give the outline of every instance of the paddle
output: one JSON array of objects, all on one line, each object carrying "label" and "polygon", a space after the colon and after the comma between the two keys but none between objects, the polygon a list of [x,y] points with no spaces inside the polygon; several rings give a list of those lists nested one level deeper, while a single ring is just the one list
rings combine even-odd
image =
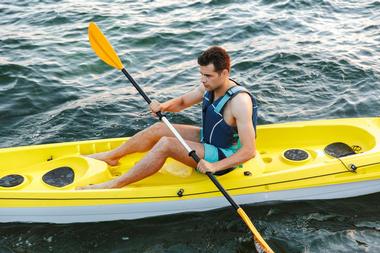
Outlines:
[{"label": "paddle", "polygon": [[[109,65],[119,70],[121,70],[128,79],[143,97],[148,104],[152,102],[124,67],[118,56],[111,45],[101,31],[94,22],[91,22],[88,27],[89,39],[91,46],[100,59]],[[256,247],[259,252],[266,252],[271,253],[273,251],[261,236],[245,212],[230,196],[211,172],[206,172],[207,175],[219,190],[234,208],[251,231],[252,232]],[[185,148],[190,156],[198,163],[200,159],[194,150],[190,148],[182,137],[161,112],[156,112],[157,115],[161,121],[163,121]]]}]

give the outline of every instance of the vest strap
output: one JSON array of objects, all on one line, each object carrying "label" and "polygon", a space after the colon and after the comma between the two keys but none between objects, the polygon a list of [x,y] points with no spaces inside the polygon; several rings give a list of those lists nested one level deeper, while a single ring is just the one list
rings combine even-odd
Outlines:
[{"label": "vest strap", "polygon": [[241,86],[237,85],[229,89],[223,97],[215,108],[214,111],[219,114],[225,105],[233,96],[242,91],[248,92],[247,89]]},{"label": "vest strap", "polygon": [[214,111],[219,114],[220,114],[220,112],[224,106],[229,100],[232,97],[228,94],[225,94],[221,100],[220,100],[218,104],[215,108]]},{"label": "vest strap", "polygon": [[236,93],[242,91],[247,91],[248,93],[247,89],[239,85],[235,86],[228,90],[227,93],[231,96],[232,96]]}]

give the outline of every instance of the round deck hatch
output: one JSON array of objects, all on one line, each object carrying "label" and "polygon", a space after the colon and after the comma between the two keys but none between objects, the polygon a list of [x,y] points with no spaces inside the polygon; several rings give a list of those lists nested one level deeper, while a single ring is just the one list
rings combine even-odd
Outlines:
[{"label": "round deck hatch", "polygon": [[284,152],[284,156],[287,160],[294,161],[304,161],[308,159],[309,157],[309,153],[304,150],[300,149],[289,149]]},{"label": "round deck hatch", "polygon": [[23,183],[24,181],[24,177],[20,175],[15,174],[11,174],[6,176],[5,176],[0,179],[0,185],[1,187],[5,187],[9,188],[10,187],[14,187],[19,185]]},{"label": "round deck hatch", "polygon": [[45,183],[51,186],[58,187],[63,187],[70,184],[74,181],[74,171],[69,167],[61,167],[54,169],[46,173],[42,178]]}]

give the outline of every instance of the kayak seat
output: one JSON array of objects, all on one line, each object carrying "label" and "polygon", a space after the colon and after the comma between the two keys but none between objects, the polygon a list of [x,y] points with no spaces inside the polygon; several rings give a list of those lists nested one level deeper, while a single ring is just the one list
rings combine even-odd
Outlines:
[{"label": "kayak seat", "polygon": [[332,143],[325,147],[324,152],[325,150],[325,153],[333,157],[338,158],[356,154],[356,153],[353,149],[353,148],[346,144],[341,142],[334,142],[336,143]]}]

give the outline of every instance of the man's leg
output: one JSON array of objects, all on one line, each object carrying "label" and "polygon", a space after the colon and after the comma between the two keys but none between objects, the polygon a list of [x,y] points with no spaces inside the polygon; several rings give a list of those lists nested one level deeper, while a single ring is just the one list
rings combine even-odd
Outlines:
[{"label": "man's leg", "polygon": [[[98,189],[119,188],[124,186],[141,180],[152,175],[161,169],[167,158],[170,157],[187,165],[196,168],[196,162],[190,157],[185,149],[182,145],[176,138],[172,137],[162,137],[154,146],[148,154],[126,173],[119,177],[107,182],[99,184],[82,187],[78,187],[77,189]],[[202,160],[204,155],[204,146],[200,143],[187,141],[187,144],[194,150]]]},{"label": "man's leg", "polygon": [[[165,136],[170,137],[174,137],[174,136],[168,127],[163,123],[159,122],[146,129],[141,131],[137,133],[133,136],[126,142],[115,149],[107,152],[99,153],[89,156],[89,157],[104,161],[112,166],[117,164],[119,159],[128,154],[138,152],[144,152],[150,150],[161,138]],[[176,124],[173,125],[183,138],[186,140],[194,142],[199,142],[200,134],[200,128],[195,126]]]}]

